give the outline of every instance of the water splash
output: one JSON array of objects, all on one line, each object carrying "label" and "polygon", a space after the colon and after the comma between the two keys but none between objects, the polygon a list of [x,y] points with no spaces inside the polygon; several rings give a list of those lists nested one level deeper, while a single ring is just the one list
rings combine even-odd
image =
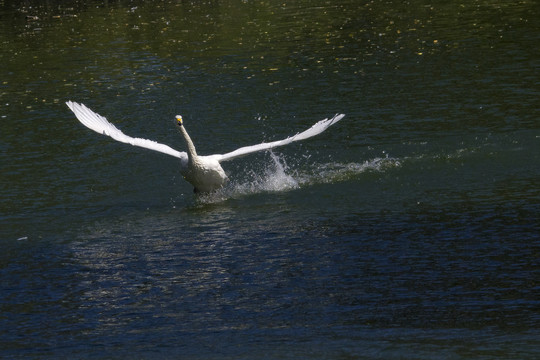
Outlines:
[{"label": "water splash", "polygon": [[314,164],[302,169],[291,169],[283,158],[270,151],[271,161],[262,172],[251,170],[241,179],[232,180],[223,188],[211,193],[199,195],[197,201],[202,204],[218,203],[232,198],[236,198],[248,195],[269,192],[281,192],[293,190],[305,186],[337,182],[350,180],[365,172],[383,172],[389,169],[401,166],[401,160],[387,156],[365,161],[361,163],[338,163]]},{"label": "water splash", "polygon": [[200,195],[198,201],[202,203],[214,203],[242,196],[266,192],[282,192],[298,188],[299,184],[292,175],[288,174],[289,170],[285,160],[272,152],[270,152],[272,162],[268,164],[262,173],[251,170],[247,173],[247,179],[230,181],[226,186],[214,192]]},{"label": "water splash", "polygon": [[382,172],[401,166],[401,160],[387,156],[386,157],[367,160],[361,163],[330,163],[314,165],[314,169],[309,169],[307,172],[299,173],[297,178],[299,185],[303,186],[321,183],[333,183],[353,179],[359,175],[368,172]]}]

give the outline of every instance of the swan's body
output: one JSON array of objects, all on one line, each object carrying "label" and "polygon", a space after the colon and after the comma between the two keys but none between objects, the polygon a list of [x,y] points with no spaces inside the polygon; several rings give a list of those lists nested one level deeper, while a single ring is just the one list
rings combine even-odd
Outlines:
[{"label": "swan's body", "polygon": [[182,166],[181,169],[182,174],[186,180],[194,186],[194,192],[208,192],[214,190],[223,186],[227,179],[227,177],[216,156],[198,156],[194,145],[191,139],[183,125],[183,121],[181,116],[177,116],[177,125],[185,140],[188,149],[187,156],[187,165]]},{"label": "swan's body", "polygon": [[169,147],[151,140],[130,137],[124,134],[105,118],[94,112],[82,104],[68,101],[67,106],[71,109],[82,124],[103,135],[109,136],[118,141],[164,153],[180,159],[180,170],[185,179],[194,186],[194,192],[209,192],[221,188],[227,180],[227,176],[220,163],[254,152],[270,149],[297,141],[306,139],[319,134],[343,118],[344,114],[339,114],[330,119],[321,120],[307,130],[282,140],[250,146],[240,148],[234,151],[224,154],[217,154],[206,156],[199,156],[192,141],[183,125],[182,116],[176,116],[177,125],[186,142],[187,152],[180,152]]}]

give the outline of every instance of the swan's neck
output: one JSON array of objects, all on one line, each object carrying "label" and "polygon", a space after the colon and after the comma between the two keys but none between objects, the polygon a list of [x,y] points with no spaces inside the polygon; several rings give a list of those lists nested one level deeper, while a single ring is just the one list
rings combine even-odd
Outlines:
[{"label": "swan's neck", "polygon": [[183,125],[180,125],[179,128],[185,140],[188,150],[188,155],[189,159],[193,159],[197,157],[197,155],[195,147],[191,139]]}]

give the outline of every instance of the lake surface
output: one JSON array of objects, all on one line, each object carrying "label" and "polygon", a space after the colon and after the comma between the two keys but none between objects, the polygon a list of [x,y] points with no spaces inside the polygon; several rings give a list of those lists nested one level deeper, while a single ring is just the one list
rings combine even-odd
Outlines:
[{"label": "lake surface", "polygon": [[[536,359],[540,357],[540,212],[539,15],[536,1],[408,1],[207,1],[104,1],[24,2],[0,1],[0,358],[298,359]],[[151,139],[183,151],[185,146],[174,124],[174,116],[181,113],[200,154],[224,153],[242,146],[286,138],[337,112],[347,116],[318,137],[223,164],[231,182],[214,194],[197,196],[181,177],[177,158],[119,143],[84,128],[64,104],[68,100],[83,102],[129,135]]]}]

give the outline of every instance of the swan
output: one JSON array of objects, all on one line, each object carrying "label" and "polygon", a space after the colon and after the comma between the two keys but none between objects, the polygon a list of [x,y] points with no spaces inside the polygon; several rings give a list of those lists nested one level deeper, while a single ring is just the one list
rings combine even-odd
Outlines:
[{"label": "swan", "polygon": [[228,153],[203,156],[198,155],[193,143],[185,128],[182,116],[177,115],[175,119],[176,124],[187,145],[187,153],[175,150],[168,146],[151,140],[127,136],[104,117],[94,112],[84,105],[67,100],[66,105],[70,108],[81,123],[90,129],[124,143],[145,148],[167,154],[180,159],[180,171],[186,181],[194,186],[194,192],[211,192],[220,188],[227,182],[227,176],[220,163],[234,159],[251,153],[270,149],[315,136],[321,133],[344,117],[344,114],[337,114],[332,118],[319,121],[310,128],[300,133],[282,140],[243,147]]}]

